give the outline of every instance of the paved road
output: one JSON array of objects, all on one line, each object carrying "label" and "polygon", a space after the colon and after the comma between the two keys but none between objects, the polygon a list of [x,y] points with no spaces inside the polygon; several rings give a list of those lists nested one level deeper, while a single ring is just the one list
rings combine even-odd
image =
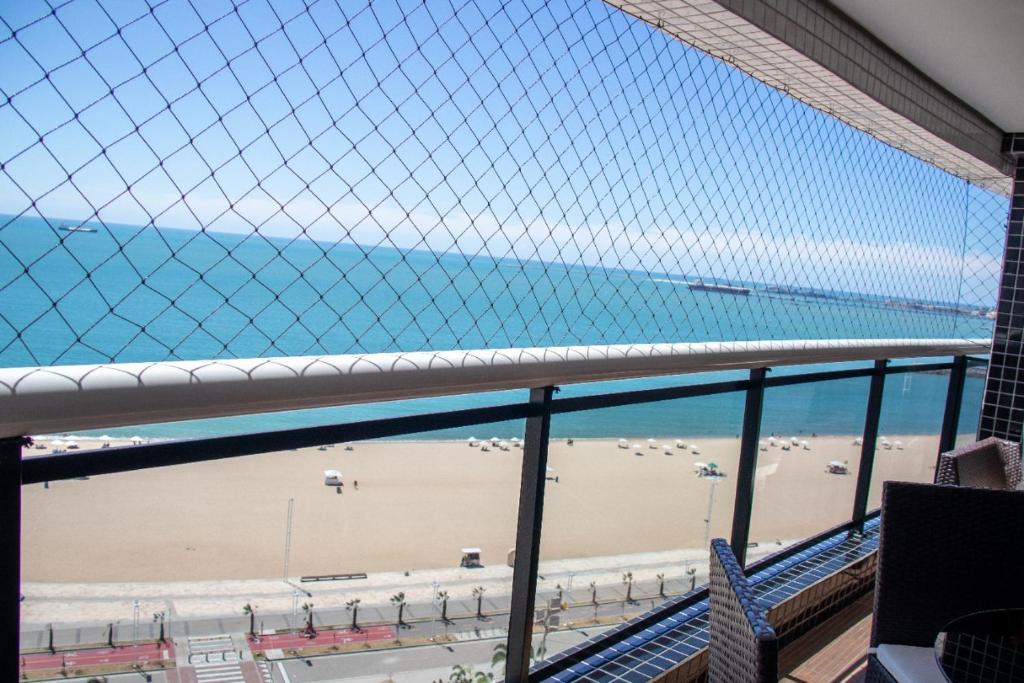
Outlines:
[{"label": "paved road", "polygon": [[[389,679],[399,683],[427,683],[441,679],[446,680],[455,665],[473,666],[474,671],[493,672],[498,680],[502,677],[502,667],[490,667],[495,645],[502,641],[498,639],[488,639],[455,643],[450,645],[437,645],[312,658],[304,660],[288,660],[274,666],[273,683],[328,683],[332,681],[347,681],[351,683],[379,683]],[[606,628],[552,632],[547,637],[546,648],[549,655],[578,643],[606,629]],[[538,635],[534,638],[535,648],[541,644],[544,636]],[[283,665],[287,681],[280,673],[279,665]]]}]

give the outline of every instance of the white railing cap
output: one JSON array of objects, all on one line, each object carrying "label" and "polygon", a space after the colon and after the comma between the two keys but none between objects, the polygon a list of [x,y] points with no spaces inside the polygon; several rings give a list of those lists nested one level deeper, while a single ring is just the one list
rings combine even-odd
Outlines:
[{"label": "white railing cap", "polygon": [[91,429],[491,391],[732,369],[816,363],[988,353],[990,340],[909,339],[876,339],[872,340],[810,340],[750,341],[553,347],[348,355],[81,365],[0,369],[0,437]]}]

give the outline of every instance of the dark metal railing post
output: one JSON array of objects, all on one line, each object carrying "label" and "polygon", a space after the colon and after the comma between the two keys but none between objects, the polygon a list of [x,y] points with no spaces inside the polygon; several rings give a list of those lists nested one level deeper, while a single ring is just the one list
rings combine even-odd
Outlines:
[{"label": "dark metal railing post", "polygon": [[730,543],[733,551],[741,566],[745,565],[752,510],[755,476],[764,394],[764,382],[768,368],[755,368],[750,371],[749,384],[746,395],[738,468],[734,510]]},{"label": "dark metal railing post", "polygon": [[950,374],[939,446],[938,454],[954,449],[961,412],[963,394],[965,385],[967,362],[967,357],[961,355],[954,358],[953,365]]},{"label": "dark metal railing post", "polygon": [[861,452],[852,517],[858,531],[863,531],[863,524],[865,520],[874,462],[886,373],[885,373],[889,360],[877,360],[874,364],[873,373],[871,377]]},{"label": "dark metal railing post", "polygon": [[530,393],[531,415],[527,418],[524,442],[512,589],[505,675],[506,682],[524,681],[528,679],[532,641],[534,608],[542,523],[553,387],[533,388]]},{"label": "dark metal railing post", "polygon": [[21,455],[23,438],[0,440],[0,554],[0,585],[0,634],[7,632],[8,636],[0,636],[0,680],[19,681],[20,582],[21,500]]}]

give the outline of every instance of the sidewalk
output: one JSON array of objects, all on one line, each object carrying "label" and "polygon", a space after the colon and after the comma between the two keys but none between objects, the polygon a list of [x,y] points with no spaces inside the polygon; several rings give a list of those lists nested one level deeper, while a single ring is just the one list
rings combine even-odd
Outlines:
[{"label": "sidewalk", "polygon": [[[86,643],[105,643],[112,623],[115,640],[124,640],[132,631],[133,600],[138,598],[142,616],[165,612],[167,637],[249,632],[249,619],[242,614],[242,606],[249,603],[255,608],[257,633],[291,630],[301,626],[303,616],[299,606],[307,601],[315,604],[314,617],[317,628],[350,624],[353,615],[344,606],[349,600],[360,599],[358,625],[394,625],[398,610],[389,602],[392,596],[403,591],[407,602],[403,617],[407,623],[440,620],[441,604],[432,600],[436,588],[449,592],[448,613],[450,620],[476,616],[477,601],[471,592],[477,587],[485,588],[481,607],[485,615],[505,614],[510,606],[512,569],[503,565],[477,569],[460,568],[371,574],[364,580],[302,583],[297,581],[263,580],[153,584],[25,584],[21,644],[22,649],[44,648],[49,640],[45,623],[54,622],[54,645],[67,648]],[[672,551],[656,553],[542,562],[538,574],[538,601],[556,596],[561,585],[563,602],[586,605],[592,604],[591,581],[597,584],[600,603],[621,603],[627,593],[622,574],[633,573],[632,598],[660,601],[658,574],[663,574],[665,594],[679,594],[688,590],[692,579],[686,572],[686,566],[696,569],[696,584],[706,582],[707,566],[697,562],[706,551]],[[156,640],[159,626],[149,617],[139,624],[139,639]],[[750,550],[752,560],[778,550],[775,545]]]}]

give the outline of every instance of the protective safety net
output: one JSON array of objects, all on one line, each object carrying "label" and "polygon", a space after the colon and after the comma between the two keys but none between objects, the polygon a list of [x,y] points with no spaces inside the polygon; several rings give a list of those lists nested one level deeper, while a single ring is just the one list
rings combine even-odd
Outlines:
[{"label": "protective safety net", "polygon": [[990,337],[1008,200],[891,148],[601,2],[580,0],[390,2],[158,0],[3,3],[0,16],[0,365],[9,365],[672,341],[871,337]]}]

